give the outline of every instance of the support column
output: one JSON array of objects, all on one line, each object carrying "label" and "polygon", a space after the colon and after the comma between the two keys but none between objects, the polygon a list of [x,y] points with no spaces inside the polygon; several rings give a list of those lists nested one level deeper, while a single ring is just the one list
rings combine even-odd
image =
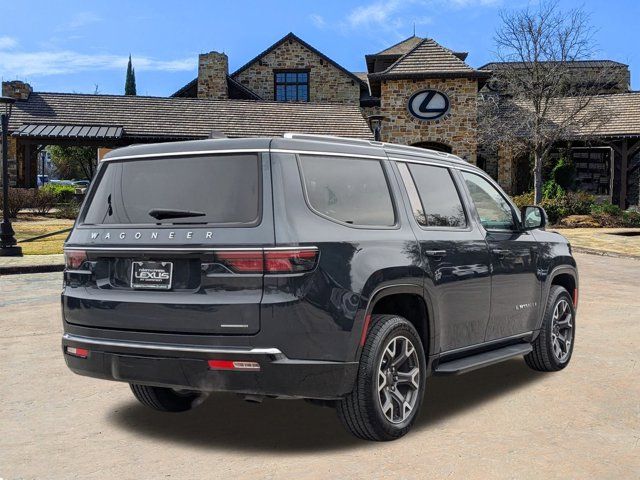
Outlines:
[{"label": "support column", "polygon": [[505,146],[500,146],[498,150],[498,184],[510,195],[512,194],[514,177],[513,166],[514,161],[511,149]]}]

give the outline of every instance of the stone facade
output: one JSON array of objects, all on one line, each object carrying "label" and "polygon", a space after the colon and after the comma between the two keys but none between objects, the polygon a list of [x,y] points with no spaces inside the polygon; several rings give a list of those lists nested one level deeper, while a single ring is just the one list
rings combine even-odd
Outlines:
[{"label": "stone facade", "polygon": [[[381,87],[381,103],[380,114],[386,117],[382,126],[382,141],[411,145],[422,142],[434,142],[446,145],[451,148],[452,153],[474,164],[476,163],[477,147],[477,97],[478,83],[476,79],[467,78],[417,79],[383,80]],[[426,121],[415,118],[410,114],[407,107],[408,101],[412,94],[423,89],[434,89],[447,95],[450,101],[450,109],[446,115],[436,120]]]},{"label": "stone facade", "polygon": [[32,92],[32,87],[27,83],[20,81],[8,81],[2,82],[2,96],[15,98],[17,100],[27,100]]},{"label": "stone facade", "polygon": [[197,98],[203,98],[223,100],[228,98],[228,85],[227,81],[228,71],[228,58],[226,54],[213,51],[208,53],[199,55],[197,87]]},{"label": "stone facade", "polygon": [[309,101],[319,103],[338,103],[359,104],[360,92],[360,84],[353,78],[307,48],[291,38],[280,45],[233,76],[234,79],[254,92],[265,100],[274,100],[274,72],[280,69],[287,70],[309,70]]}]

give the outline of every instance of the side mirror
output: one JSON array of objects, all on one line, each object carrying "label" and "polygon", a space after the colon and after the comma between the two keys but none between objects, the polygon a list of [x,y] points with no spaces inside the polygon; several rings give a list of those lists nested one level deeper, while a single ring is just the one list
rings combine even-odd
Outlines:
[{"label": "side mirror", "polygon": [[526,206],[522,207],[521,211],[523,230],[543,229],[546,225],[547,221],[547,217],[546,213],[542,207],[536,206]]}]

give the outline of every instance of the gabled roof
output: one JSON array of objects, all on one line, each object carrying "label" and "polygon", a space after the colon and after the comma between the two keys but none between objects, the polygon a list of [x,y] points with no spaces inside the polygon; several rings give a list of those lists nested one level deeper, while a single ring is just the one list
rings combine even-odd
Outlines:
[{"label": "gabled roof", "polygon": [[[170,140],[208,138],[212,131],[219,131],[230,137],[281,136],[284,132],[293,131],[304,133],[325,134],[369,139],[373,136],[367,123],[357,105],[304,103],[243,100],[215,100],[191,98],[77,94],[32,92],[28,100],[15,102],[10,120],[10,132],[16,132],[26,125],[48,126],[52,132],[56,126],[76,126],[103,128],[116,127],[121,134],[121,141],[156,139]],[[45,134],[49,129],[41,128]]]},{"label": "gabled roof", "polygon": [[[229,97],[231,99],[238,99],[261,100],[262,98],[257,94],[248,88],[227,75],[227,82]],[[171,97],[180,97],[193,98],[197,97],[197,78],[196,78],[172,94]]]},{"label": "gabled roof", "polygon": [[370,77],[387,78],[426,78],[434,76],[465,77],[487,77],[491,74],[486,71],[479,71],[472,68],[463,61],[452,51],[440,45],[432,39],[423,39],[384,71],[369,75]]},{"label": "gabled roof", "polygon": [[229,75],[234,78],[240,73],[265,56],[283,44],[288,41],[293,41],[298,43],[341,71],[351,78],[359,84],[364,85],[364,82],[354,74],[337,63],[315,48],[301,39],[291,32],[272,45],[235,71]]}]

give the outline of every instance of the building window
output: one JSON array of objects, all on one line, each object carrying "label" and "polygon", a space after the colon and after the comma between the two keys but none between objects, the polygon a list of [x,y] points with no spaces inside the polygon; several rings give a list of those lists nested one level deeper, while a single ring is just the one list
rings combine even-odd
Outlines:
[{"label": "building window", "polygon": [[309,102],[309,71],[284,71],[282,72],[275,72],[275,101],[292,101]]}]

